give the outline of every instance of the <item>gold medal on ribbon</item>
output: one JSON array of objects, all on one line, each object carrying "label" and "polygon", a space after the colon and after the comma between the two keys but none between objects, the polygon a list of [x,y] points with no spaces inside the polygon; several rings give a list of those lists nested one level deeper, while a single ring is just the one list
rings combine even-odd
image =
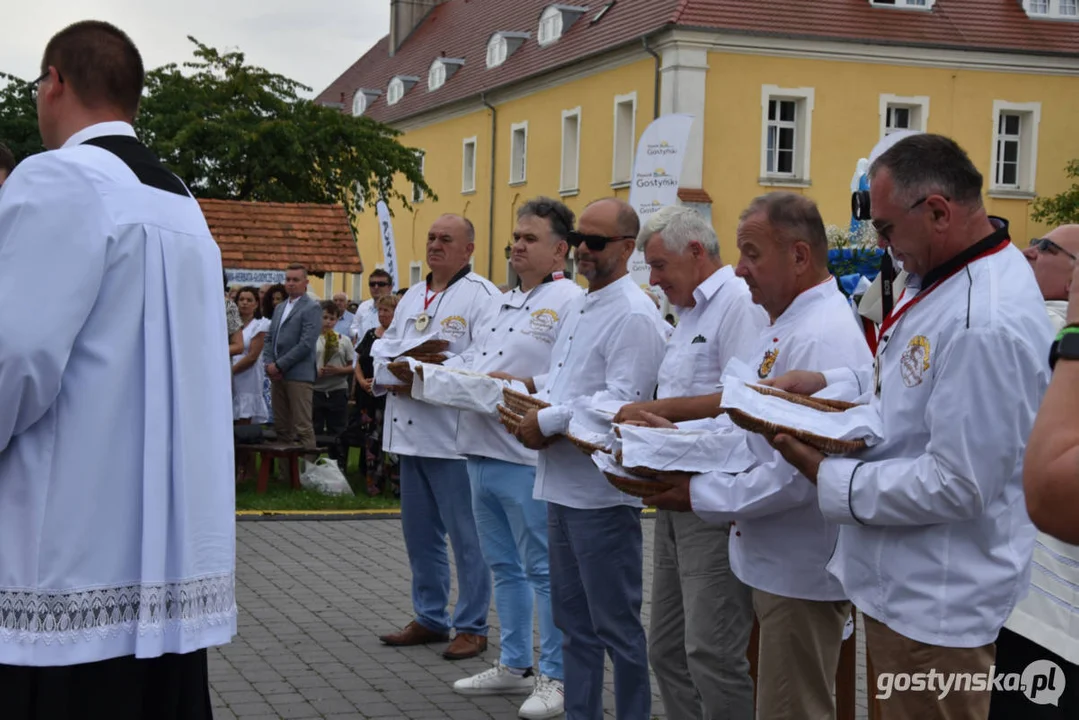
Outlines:
[{"label": "gold medal on ribbon", "polygon": [[415,327],[418,331],[422,332],[426,330],[430,323],[430,316],[426,312],[422,312],[416,319],[415,323]]}]

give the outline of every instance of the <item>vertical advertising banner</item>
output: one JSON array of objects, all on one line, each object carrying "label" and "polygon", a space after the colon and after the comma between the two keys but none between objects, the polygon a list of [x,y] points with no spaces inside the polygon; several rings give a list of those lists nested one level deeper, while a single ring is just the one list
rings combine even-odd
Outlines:
[{"label": "vertical advertising banner", "polygon": [[385,201],[380,200],[376,206],[381,239],[382,243],[385,269],[390,274],[393,290],[399,289],[395,243],[391,218]]},{"label": "vertical advertising banner", "polygon": [[[638,142],[633,169],[629,203],[637,211],[642,227],[653,213],[665,206],[677,204],[679,183],[685,151],[694,117],[687,114],[672,114],[659,117],[650,124]],[[648,288],[649,271],[642,252],[635,252],[629,262],[630,273],[636,283],[643,288]]]}]

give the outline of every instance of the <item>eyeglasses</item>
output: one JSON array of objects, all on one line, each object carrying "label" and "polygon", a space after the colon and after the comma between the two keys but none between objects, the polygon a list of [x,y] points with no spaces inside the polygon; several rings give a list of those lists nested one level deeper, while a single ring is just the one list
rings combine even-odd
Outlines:
[{"label": "eyeglasses", "polygon": [[590,251],[597,252],[601,251],[610,243],[618,240],[631,239],[635,237],[626,235],[618,236],[608,236],[584,234],[574,231],[570,231],[567,236],[567,242],[571,247],[576,248],[583,243]]},{"label": "eyeglasses", "polygon": [[[874,228],[879,238],[891,244],[891,233],[894,228],[894,223],[887,223],[879,226],[874,223]],[[908,207],[906,212],[912,211],[927,201],[932,195],[928,195],[921,198]],[[950,202],[950,197],[946,196],[942,196],[945,200]]]},{"label": "eyeglasses", "polygon": [[1079,260],[1075,254],[1069,252],[1053,241],[1047,238],[1037,238],[1030,241],[1029,248],[1035,248],[1040,252],[1050,254],[1062,253],[1068,257],[1074,262]]},{"label": "eyeglasses", "polygon": [[[36,101],[39,90],[40,83],[42,82],[50,76],[50,71],[46,70],[41,76],[37,78],[29,84],[29,87],[32,99]],[[59,82],[63,82],[62,76],[57,70],[57,78]]]},{"label": "eyeglasses", "polygon": [[385,281],[369,281],[369,288],[384,287],[389,287],[390,283]]}]

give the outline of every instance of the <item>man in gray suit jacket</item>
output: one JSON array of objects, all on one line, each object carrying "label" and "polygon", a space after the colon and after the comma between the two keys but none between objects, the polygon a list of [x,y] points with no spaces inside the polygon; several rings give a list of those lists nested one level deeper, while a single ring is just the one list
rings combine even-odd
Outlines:
[{"label": "man in gray suit jacket", "polygon": [[288,298],[275,309],[263,352],[267,375],[272,381],[272,401],[275,429],[279,442],[300,444],[311,449],[316,447],[312,418],[313,384],[316,378],[316,343],[321,331],[322,314],[320,304],[307,295],[308,281],[306,267],[294,262],[287,267],[285,285]]}]

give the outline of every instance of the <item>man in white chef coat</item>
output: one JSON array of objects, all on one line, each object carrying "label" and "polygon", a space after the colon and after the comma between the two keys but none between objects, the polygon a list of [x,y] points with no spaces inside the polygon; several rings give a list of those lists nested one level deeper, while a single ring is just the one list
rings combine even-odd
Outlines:
[{"label": "man in white chef coat", "polygon": [[586,454],[558,436],[565,433],[580,403],[593,405],[639,401],[653,396],[668,329],[651,299],[633,281],[626,269],[640,225],[634,209],[623,201],[611,198],[593,202],[583,212],[569,243],[576,248],[578,269],[589,281],[588,293],[569,305],[551,356],[548,374],[531,379],[534,391],[552,406],[525,416],[517,435],[528,448],[540,449],[534,497],[547,501],[552,602],[555,624],[564,633],[565,705],[567,720],[588,720],[601,716],[605,654],[610,653],[614,668],[615,699],[618,716],[626,720],[650,719],[651,696],[646,637],[640,618],[643,566],[639,501],[611,486]]},{"label": "man in white chef coat", "polygon": [[[494,576],[494,599],[501,626],[501,656],[491,669],[455,682],[454,691],[465,695],[531,693],[519,710],[520,717],[537,720],[561,715],[563,708],[562,634],[554,624],[550,596],[546,503],[533,498],[537,456],[506,432],[496,417],[462,411],[457,440],[458,451],[467,458],[474,513],[484,557]],[[581,288],[562,274],[568,249],[567,238],[576,217],[561,201],[541,197],[523,204],[518,211],[511,260],[520,285],[491,299],[470,351],[469,370],[505,377],[532,377],[547,371],[553,346],[566,314],[566,305],[583,295]],[[533,672],[533,606],[539,618],[540,653],[538,674]]]},{"label": "man in white chef coat", "polygon": [[[730,542],[731,566],[738,577],[753,589],[753,605],[760,627],[760,639],[757,684],[757,713],[762,720],[791,720],[832,717],[835,713],[834,688],[844,624],[851,611],[841,584],[825,570],[839,530],[821,515],[813,487],[760,436],[735,429],[743,434],[758,462],[753,468],[738,474],[714,472],[676,481],[677,488],[644,503],[679,510],[691,510],[705,520],[734,525]],[[760,329],[749,352],[739,358],[751,365],[758,381],[777,376],[790,367],[830,368],[838,364],[862,364],[872,359],[861,330],[849,311],[849,304],[828,270],[826,229],[816,206],[810,199],[787,191],[758,196],[742,213],[737,232],[740,257],[735,273],[748,284],[753,300],[766,310],[771,323]]]},{"label": "man in white chef coat", "polygon": [[[39,125],[46,152],[26,159],[0,193],[0,304],[0,480],[0,718],[86,718],[210,720],[206,647],[228,643],[237,629],[234,590],[235,542],[231,383],[226,325],[221,293],[221,256],[197,204],[181,181],[137,140],[133,128],[145,74],[138,50],[125,33],[105,22],[81,22],[64,29],[48,42],[35,86]],[[15,310],[40,293],[36,283],[45,269],[64,290],[63,300]]]},{"label": "man in white chef coat", "polygon": [[[869,680],[881,701],[882,718],[947,717],[983,720],[988,716],[992,682],[983,683],[994,663],[996,637],[1007,617],[1028,589],[1035,531],[1027,515],[1022,486],[1022,456],[1049,377],[1046,359],[1052,334],[1038,287],[1021,251],[1010,243],[1006,221],[988,216],[981,199],[983,179],[962,148],[949,138],[926,134],[903,139],[877,159],[870,168],[872,217],[882,246],[888,247],[910,276],[893,312],[884,321],[874,364],[817,372],[796,372],[776,380],[779,388],[808,393],[838,382],[859,386],[881,411],[885,439],[855,458],[827,457],[788,436],[775,437],[777,447],[818,489],[820,507],[826,518],[843,526],[829,568],[866,618],[867,649],[878,677]],[[942,694],[940,687],[902,691],[895,673],[931,672],[947,675],[961,673],[977,679]]]},{"label": "man in white chef coat", "polygon": [[[673,717],[692,719],[715,718],[752,719],[754,711],[754,690],[746,654],[753,624],[752,591],[732,573],[728,554],[730,522],[710,523],[692,513],[658,510],[654,538],[651,626],[649,632],[650,658],[666,711]],[[769,318],[753,301],[749,289],[732,266],[722,263],[718,238],[709,223],[690,207],[669,206],[651,215],[638,236],[637,246],[650,266],[650,285],[659,286],[678,311],[679,323],[668,342],[660,372],[656,401],[629,405],[620,410],[618,421],[637,417],[642,410],[663,414],[663,407],[676,412],[666,414],[680,420],[676,404],[693,405],[688,399],[715,394],[724,367],[733,357],[748,358]],[[714,399],[699,408],[702,415],[718,413],[718,401]]]},{"label": "man in white chef coat", "polygon": [[[407,392],[393,391],[388,398],[384,422],[383,449],[399,456],[402,527],[412,575],[412,600],[416,618],[400,631],[379,637],[382,642],[395,647],[448,641],[451,627],[457,632],[443,656],[453,660],[476,657],[487,648],[487,617],[491,591],[490,573],[483,558],[472,509],[470,482],[465,462],[457,449],[458,411],[413,400]],[[427,265],[432,269],[425,282],[412,286],[398,304],[393,320],[383,337],[374,344],[376,394],[387,390],[378,384],[387,363],[382,348],[431,335],[449,342],[447,366],[463,365],[462,354],[470,347],[489,301],[500,293],[492,283],[471,271],[469,263],[474,247],[474,227],[465,217],[446,214],[435,220],[427,236]],[[447,533],[454,550],[458,582],[458,599],[452,619],[449,614],[450,574],[446,543]]]}]

